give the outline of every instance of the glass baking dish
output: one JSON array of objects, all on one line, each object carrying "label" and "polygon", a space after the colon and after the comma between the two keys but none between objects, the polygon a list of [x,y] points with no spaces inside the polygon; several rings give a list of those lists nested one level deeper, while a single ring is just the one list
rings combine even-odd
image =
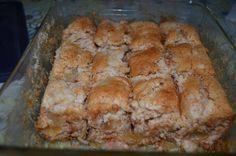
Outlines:
[{"label": "glass baking dish", "polygon": [[[209,55],[212,60],[217,73],[217,77],[223,86],[227,94],[229,100],[236,113],[236,50],[235,48],[217,21],[207,9],[202,4],[189,1],[142,0],[135,0],[131,1],[123,0],[85,0],[87,1],[80,0],[76,1],[72,0],[68,1],[57,1],[48,13],[42,24],[40,29],[30,44],[13,72],[0,91],[0,145],[6,147],[37,148],[70,149],[82,151],[91,151],[92,149],[85,145],[80,145],[77,141],[58,142],[50,143],[40,138],[37,133],[34,125],[39,113],[40,103],[48,80],[48,76],[52,66],[55,52],[60,43],[61,34],[64,27],[77,16],[88,16],[97,21],[104,18],[117,21],[122,20],[126,20],[130,21],[137,20],[149,20],[159,22],[162,17],[167,18],[174,18],[179,21],[191,24],[198,29],[204,44],[209,50]],[[228,149],[224,152],[236,152],[236,124],[235,121],[226,137]]]}]

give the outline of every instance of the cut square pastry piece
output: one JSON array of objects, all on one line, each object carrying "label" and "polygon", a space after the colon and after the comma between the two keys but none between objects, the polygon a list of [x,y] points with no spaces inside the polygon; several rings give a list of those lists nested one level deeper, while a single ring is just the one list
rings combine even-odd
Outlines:
[{"label": "cut square pastry piece", "polygon": [[[121,141],[122,137],[120,136],[126,135],[130,133],[131,123],[128,115],[128,111],[130,111],[129,103],[128,102],[131,90],[130,85],[127,79],[122,77],[112,77],[101,81],[100,81],[92,88],[88,97],[87,104],[88,119],[88,123],[91,128],[96,129],[90,134],[90,141],[95,142],[99,142],[99,143],[107,141],[108,142]],[[101,134],[103,134],[103,136],[91,134],[98,131]],[[113,136],[113,138],[109,137]]]},{"label": "cut square pastry piece", "polygon": [[125,76],[125,74],[129,72],[129,69],[127,63],[122,61],[123,57],[123,54],[121,53],[115,53],[109,54],[97,53],[94,58],[93,61],[92,68],[93,78],[92,76],[93,82],[106,79],[107,77],[118,76]]},{"label": "cut square pastry piece", "polygon": [[182,85],[183,90],[181,94],[181,108],[182,116],[186,121],[185,128],[187,133],[182,140],[182,144],[184,148],[188,148],[185,142],[190,143],[195,147],[200,146],[206,149],[210,148],[218,139],[222,137],[229,128],[232,123],[233,119],[233,112],[228,102],[226,95],[218,81],[214,77],[210,76],[206,77],[190,76]]},{"label": "cut square pastry piece", "polygon": [[67,28],[63,31],[62,42],[71,42],[78,45],[82,49],[92,52],[94,55],[96,51],[96,47],[94,43],[94,34],[96,30],[96,29],[95,25],[93,21],[87,17],[77,17],[73,22],[69,24]]},{"label": "cut square pastry piece", "polygon": [[166,64],[164,58],[163,49],[153,47],[145,50],[136,51],[131,53],[130,52],[128,57],[128,62],[130,69],[130,73],[128,74],[132,77],[134,77],[140,75],[147,76],[151,74],[160,74],[168,71],[161,71],[166,69]]},{"label": "cut square pastry piece", "polygon": [[99,25],[96,32],[94,41],[95,41],[96,44],[101,47],[110,46],[120,46],[126,43],[128,38],[127,34],[128,26],[128,25],[126,21],[121,21],[118,23],[116,23],[112,21],[107,20],[103,20]]},{"label": "cut square pastry piece", "polygon": [[199,46],[192,47],[190,44],[181,44],[177,45],[170,45],[166,48],[169,53],[169,62],[172,69],[172,75],[173,73],[175,79],[179,84],[181,86],[180,84],[184,82],[187,77],[192,74],[199,75],[211,76],[215,74],[215,72],[210,59],[207,53],[207,49],[205,47]]},{"label": "cut square pastry piece", "polygon": [[86,134],[87,130],[87,126],[85,118],[86,116],[84,104],[83,104],[87,96],[88,88],[78,83],[67,83],[61,80],[57,81],[53,80],[55,81],[50,81],[46,89],[41,106],[40,113],[36,126],[38,130],[40,130],[41,135],[42,135],[49,140],[60,140],[72,138],[84,138]]},{"label": "cut square pastry piece", "polygon": [[162,22],[160,25],[160,30],[162,34],[163,39],[165,43],[165,45],[171,45],[171,44],[175,45],[184,43],[188,43],[192,45],[192,46],[201,45],[202,45],[201,40],[200,42],[200,37],[196,29],[193,27],[189,25],[173,21],[169,21],[165,22]]},{"label": "cut square pastry piece", "polygon": [[138,22],[132,22],[130,25],[129,33],[130,37],[129,44],[130,49],[134,51],[138,50],[142,50],[147,49],[151,47],[156,47],[163,48],[163,47],[161,43],[161,38],[159,30],[159,27],[153,22],[148,22],[140,21]]},{"label": "cut square pastry piece", "polygon": [[89,83],[90,71],[89,66],[92,61],[93,58],[91,52],[83,50],[78,46],[72,43],[67,42],[62,45],[57,51],[56,57],[54,63],[53,69],[52,70],[50,79],[55,79],[64,80],[70,82],[78,82]]},{"label": "cut square pastry piece", "polygon": [[179,107],[179,101],[175,86],[172,79],[169,77],[164,78],[152,78],[154,79],[140,81],[135,84],[133,88],[133,100],[131,104],[132,108],[132,113],[131,117],[134,128],[134,133],[139,136],[141,135],[143,139],[139,144],[149,144],[149,142],[156,143],[164,139],[164,140],[173,139],[177,135],[176,131],[180,129],[181,120],[180,116]]}]

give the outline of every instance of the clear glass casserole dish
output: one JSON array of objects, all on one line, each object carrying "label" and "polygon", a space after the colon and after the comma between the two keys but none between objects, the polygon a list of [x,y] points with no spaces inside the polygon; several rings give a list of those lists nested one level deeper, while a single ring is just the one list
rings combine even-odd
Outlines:
[{"label": "clear glass casserole dish", "polygon": [[[49,11],[39,31],[30,44],[13,72],[7,81],[1,89],[0,94],[0,146],[19,147],[46,148],[88,150],[92,149],[85,145],[81,145],[74,141],[50,143],[40,138],[37,133],[34,125],[38,115],[41,101],[48,80],[48,76],[52,66],[55,52],[60,43],[61,35],[63,29],[75,16],[88,16],[97,21],[104,18],[116,21],[123,20],[149,20],[159,22],[161,17],[174,18],[179,21],[191,24],[198,29],[204,44],[209,50],[209,54],[217,73],[217,77],[223,86],[230,102],[236,113],[236,50],[233,45],[211,13],[203,6],[197,3],[186,1],[175,1],[153,0],[144,1],[142,0],[131,1],[121,0],[117,1],[113,0],[99,0],[101,1],[92,0],[82,1],[84,0],[72,1],[59,1]],[[236,152],[236,123],[234,122],[227,137],[227,152]]]}]

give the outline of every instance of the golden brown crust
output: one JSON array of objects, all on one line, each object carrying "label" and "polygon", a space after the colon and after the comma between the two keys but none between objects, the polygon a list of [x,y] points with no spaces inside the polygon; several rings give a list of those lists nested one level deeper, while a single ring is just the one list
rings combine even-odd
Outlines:
[{"label": "golden brown crust", "polygon": [[[42,115],[38,118],[38,121],[36,125],[37,130],[39,130],[41,135],[50,141],[56,141],[67,140],[70,138],[79,138],[83,139],[85,137],[87,130],[87,124],[85,120],[80,120],[74,119],[70,121],[65,120],[62,116],[56,116],[50,115],[50,117],[49,117],[45,114],[41,112]],[[48,124],[44,127],[42,127],[42,124],[46,124],[44,123]]]},{"label": "golden brown crust", "polygon": [[179,22],[173,21],[163,21],[165,22],[161,22],[160,25],[160,32],[164,35],[165,35],[174,30],[180,29],[179,28],[184,26],[184,24]]},{"label": "golden brown crust", "polygon": [[178,73],[190,71],[192,66],[192,61],[191,63],[192,55],[191,48],[192,50],[192,48],[190,44],[179,44],[181,45],[172,46],[168,46],[167,48],[169,52],[170,50],[170,55],[172,56],[172,60],[175,65],[176,63],[176,70]]},{"label": "golden brown crust", "polygon": [[160,49],[156,48],[149,48],[149,49],[141,51],[136,51],[133,56],[132,56],[128,59],[128,63],[130,68],[130,75],[131,77],[139,75],[147,75],[152,74],[158,72],[159,68],[157,64],[162,55],[162,51]]},{"label": "golden brown crust", "polygon": [[198,45],[202,45],[200,38],[196,29],[193,27],[189,25],[181,23],[175,22],[164,22],[160,24],[160,28],[161,32],[162,33],[164,37],[165,45],[169,45],[173,44],[173,45],[185,43],[188,43],[194,46]]},{"label": "golden brown crust", "polygon": [[63,44],[69,42],[73,43],[77,45],[82,49],[90,52],[94,55],[97,49],[94,42],[95,26],[93,22],[93,21],[86,17],[77,17],[63,32],[62,42]]},{"label": "golden brown crust", "polygon": [[92,77],[92,81],[95,82],[100,81],[98,80],[103,80],[109,77],[118,76],[125,76],[125,74],[129,72],[129,69],[127,63],[122,61],[123,55],[122,53],[121,53],[103,54],[105,53],[97,53],[94,58],[93,60],[92,69],[93,76]]},{"label": "golden brown crust", "polygon": [[94,58],[93,60],[92,71],[94,74],[95,74],[102,71],[103,70],[108,66],[108,55],[103,54],[101,53],[97,53]]},{"label": "golden brown crust", "polygon": [[228,118],[226,117],[232,118],[233,116],[233,111],[229,103],[226,95],[222,87],[216,78],[212,77],[204,77],[204,81],[205,85],[208,89],[209,94],[209,98],[214,99],[216,109],[218,110],[214,113],[216,117],[223,118]]},{"label": "golden brown crust", "polygon": [[201,75],[215,75],[215,72],[210,59],[207,53],[208,50],[205,47],[201,46],[197,46],[192,49],[192,68],[194,73]]},{"label": "golden brown crust", "polygon": [[162,45],[160,40],[159,37],[158,37],[154,34],[148,34],[144,36],[133,37],[133,38],[130,44],[129,45],[130,48],[135,51],[138,50],[142,50],[147,49],[152,47],[156,47],[163,48],[163,45]]},{"label": "golden brown crust", "polygon": [[125,37],[127,30],[128,26],[126,21],[121,21],[120,23],[116,23],[108,20],[103,20],[99,25],[97,30],[95,36],[94,40],[97,45],[102,46],[108,46],[106,45],[115,46],[119,46],[125,43],[126,43],[126,41]]},{"label": "golden brown crust", "polygon": [[66,42],[68,43],[63,44],[61,48],[59,49],[59,53],[56,59],[55,60],[53,68],[51,74],[51,79],[66,80],[64,81],[75,82],[81,82],[88,83],[89,81],[90,72],[89,71],[88,66],[92,61],[92,54],[88,51],[83,50],[81,49],[76,45],[72,43]]},{"label": "golden brown crust", "polygon": [[83,50],[79,48],[80,47],[76,45],[71,43],[65,44],[67,45],[62,46],[61,51],[60,58],[66,66],[73,68],[74,67],[84,67],[91,63],[92,59],[92,54],[88,51]]},{"label": "golden brown crust", "polygon": [[[82,117],[81,112],[83,115],[84,108],[83,104],[86,97],[88,93],[88,87],[82,85],[78,83],[67,83],[63,81],[59,80],[60,81],[52,80],[54,81],[49,81],[49,83],[44,95],[41,107],[44,108],[51,113],[60,115],[62,114],[75,115],[78,117]],[[75,107],[76,105],[76,108],[72,108]]]},{"label": "golden brown crust", "polygon": [[134,22],[130,24],[130,31],[129,29],[130,38],[129,45],[130,49],[134,50],[141,50],[146,49],[152,47],[156,47],[163,48],[162,44],[161,43],[161,39],[159,29],[157,25],[155,23],[151,22],[144,22],[140,21],[142,22]]},{"label": "golden brown crust", "polygon": [[[182,140],[184,149],[188,151],[188,148],[193,147],[193,149],[189,149],[190,151],[198,149],[199,146],[207,150],[213,147],[215,142],[223,136],[230,127],[234,116],[232,108],[230,106],[226,96],[221,86],[217,80],[212,76],[203,77],[195,76],[189,76],[183,85],[183,90],[181,94],[181,111],[184,125],[183,123],[184,134]],[[188,145],[188,143],[189,142],[192,144]]]},{"label": "golden brown crust", "polygon": [[[181,95],[181,109],[182,115],[186,116],[186,117],[191,119],[194,115],[199,118],[200,117],[202,117],[198,114],[203,110],[204,104],[203,106],[201,102],[200,104],[200,100],[205,96],[200,93],[200,79],[199,81],[197,77],[189,77],[183,85],[183,91]],[[193,108],[197,109],[193,111],[190,110]],[[193,114],[190,113],[192,112]]]},{"label": "golden brown crust", "polygon": [[198,120],[198,122],[203,123],[204,123],[210,120],[212,121],[224,118],[226,119],[228,118],[232,118],[233,114],[232,109],[230,106],[225,94],[221,86],[217,80],[214,77],[210,76],[201,78],[196,76],[190,76],[183,85],[183,92],[181,95],[181,107],[182,113],[185,117],[194,122],[194,121]]},{"label": "golden brown crust", "polygon": [[89,104],[87,107],[89,117],[87,118],[92,118],[90,119],[95,120],[100,117],[101,114],[111,113],[115,113],[119,111],[120,109],[120,107],[118,105],[110,103],[96,103],[94,104]]},{"label": "golden brown crust", "polygon": [[142,21],[138,22],[133,22],[130,24],[130,28],[129,32],[131,36],[131,38],[139,38],[143,37],[147,35],[154,36],[160,41],[161,38],[158,25],[153,22],[147,22]]},{"label": "golden brown crust", "polygon": [[125,131],[130,129],[130,123],[129,118],[126,112],[130,109],[129,105],[128,100],[130,93],[130,85],[127,79],[122,77],[112,77],[99,82],[92,88],[88,97],[87,103],[88,123],[91,127],[95,128],[105,133],[109,133],[107,135],[112,132],[121,133]]},{"label": "golden brown crust", "polygon": [[[40,115],[38,119],[36,127],[40,130],[41,134],[45,137],[50,140],[58,140],[65,139],[69,137],[84,137],[87,128],[85,120],[86,112],[83,103],[87,96],[88,88],[84,86],[78,84],[66,83],[63,81],[50,81],[45,92],[41,106]],[[77,129],[73,129],[74,126],[77,126]],[[79,125],[76,124],[81,124]]]},{"label": "golden brown crust", "polygon": [[180,127],[181,123],[181,119],[179,109],[179,100],[175,86],[172,79],[169,77],[164,78],[152,78],[154,79],[140,81],[135,84],[133,88],[133,97],[134,99],[131,104],[133,110],[131,115],[131,119],[134,126],[134,133],[137,135],[142,135],[142,138],[138,144],[142,143],[146,145],[150,140],[154,144],[159,142],[162,138],[169,139],[173,139],[176,134],[175,131]]},{"label": "golden brown crust", "polygon": [[162,113],[174,112],[178,112],[179,110],[178,98],[175,86],[172,79],[170,78],[153,78],[153,79],[141,81],[135,84],[133,88],[134,99],[144,104],[145,105],[152,107],[158,111]]},{"label": "golden brown crust", "polygon": [[94,22],[87,17],[77,17],[73,22],[69,24],[69,26],[65,29],[63,33],[63,38],[62,36],[63,40],[69,39],[68,38],[69,36],[76,32],[80,31],[86,33],[91,33],[95,31],[95,26]]},{"label": "golden brown crust", "polygon": [[130,28],[131,26],[132,32],[130,33],[135,33],[134,35],[142,33],[144,33],[143,30],[150,31],[159,32],[159,28],[157,24],[153,22],[147,21],[138,21],[130,23]]},{"label": "golden brown crust", "polygon": [[52,70],[51,76],[50,79],[54,80],[63,80],[67,82],[79,82],[89,84],[91,72],[90,73],[90,69],[86,68],[70,68],[66,67],[66,65],[59,61],[55,61],[54,66]]},{"label": "golden brown crust", "polygon": [[172,65],[175,69],[178,74],[185,72],[193,72],[193,74],[202,75],[213,75],[215,74],[214,69],[212,65],[211,61],[208,55],[207,54],[207,50],[205,47],[199,46],[193,47],[189,44],[181,44],[177,45],[169,45],[167,48],[170,53],[171,57]]},{"label": "golden brown crust", "polygon": [[116,105],[125,110],[129,110],[129,107],[128,100],[131,89],[130,91],[130,85],[127,79],[122,77],[112,77],[105,80],[101,81],[93,88],[92,88],[88,97],[88,108],[92,108],[94,106],[92,105],[100,104],[104,104],[104,107],[106,107],[106,104],[111,104]]}]

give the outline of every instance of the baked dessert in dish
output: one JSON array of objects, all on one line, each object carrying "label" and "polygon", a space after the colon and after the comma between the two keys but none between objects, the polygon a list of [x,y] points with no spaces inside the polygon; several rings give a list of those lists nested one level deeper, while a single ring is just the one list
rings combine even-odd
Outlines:
[{"label": "baked dessert in dish", "polygon": [[197,30],[190,25],[174,21],[166,21],[159,24],[149,21],[138,21],[130,22],[124,21],[116,22],[109,20],[103,20],[96,26],[92,20],[86,17],[78,17],[63,31],[61,46],[57,49],[54,63],[44,95],[36,127],[41,135],[49,141],[76,140],[82,142],[86,141],[89,146],[106,149],[141,149],[167,151],[173,148],[190,152],[202,150],[216,150],[215,143],[223,138],[233,121],[234,114],[222,87],[216,78],[214,69],[208,54],[208,50],[201,41]]}]

